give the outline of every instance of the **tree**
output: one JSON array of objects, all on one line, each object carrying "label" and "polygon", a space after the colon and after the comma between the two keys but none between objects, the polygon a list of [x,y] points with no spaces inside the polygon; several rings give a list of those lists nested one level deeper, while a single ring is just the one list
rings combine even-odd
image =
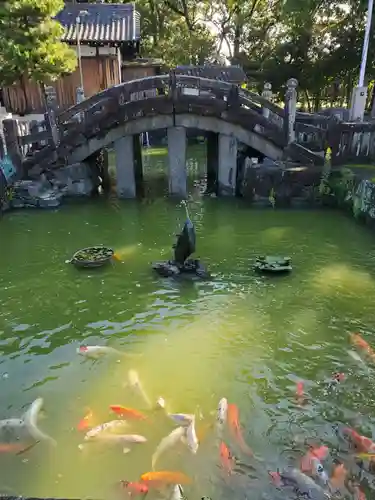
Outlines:
[{"label": "tree", "polygon": [[141,13],[142,53],[150,57],[160,58],[166,66],[170,67],[187,64],[203,64],[210,61],[215,56],[215,36],[202,21],[198,7],[200,3],[194,0],[184,0],[180,3],[176,0],[165,1],[153,0],[140,0],[137,4],[137,8]]},{"label": "tree", "polygon": [[0,85],[10,85],[19,81],[24,90],[26,103],[27,99],[25,88],[26,79],[30,79],[40,84],[55,80],[63,74],[70,73],[75,70],[77,63],[75,52],[60,40],[64,31],[59,23],[52,19],[64,6],[63,0],[11,0],[0,3]]}]

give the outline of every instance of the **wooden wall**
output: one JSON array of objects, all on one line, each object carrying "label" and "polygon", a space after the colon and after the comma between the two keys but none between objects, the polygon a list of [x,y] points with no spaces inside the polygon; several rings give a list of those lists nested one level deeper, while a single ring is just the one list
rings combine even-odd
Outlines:
[{"label": "wooden wall", "polygon": [[[109,56],[101,56],[97,57],[92,57],[82,58],[82,64],[85,92],[85,96],[89,97],[107,88],[119,83],[119,69],[117,57]],[[22,89],[21,85],[15,85],[3,88],[4,105],[8,112],[22,115],[30,113],[44,113],[45,109],[44,101],[40,87],[36,83],[30,82],[25,82],[26,92]],[[61,110],[68,108],[76,103],[76,90],[80,85],[80,76],[78,67],[75,72],[62,78],[51,84],[56,88],[58,104]],[[26,101],[25,94],[28,96]]]},{"label": "wooden wall", "polygon": [[151,76],[155,76],[157,68],[153,65],[148,66],[144,65],[130,64],[132,65],[126,65],[122,64],[122,81],[125,82],[136,79]]}]

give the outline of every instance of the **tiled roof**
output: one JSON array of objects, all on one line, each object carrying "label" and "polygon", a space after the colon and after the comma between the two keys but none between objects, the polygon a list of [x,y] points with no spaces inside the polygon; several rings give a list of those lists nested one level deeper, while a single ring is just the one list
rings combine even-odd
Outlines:
[{"label": "tiled roof", "polygon": [[243,70],[240,66],[224,66],[213,65],[209,66],[178,66],[175,70],[176,74],[181,74],[225,81],[238,84],[247,81],[247,77]]},{"label": "tiled roof", "polygon": [[65,30],[62,41],[69,42],[76,42],[77,38],[77,17],[80,17],[79,26],[79,37],[81,42],[95,42],[110,43],[140,40],[140,15],[135,9],[135,5],[133,2],[124,4],[92,3],[73,3],[65,4],[64,9],[57,14],[56,20],[60,22]]}]

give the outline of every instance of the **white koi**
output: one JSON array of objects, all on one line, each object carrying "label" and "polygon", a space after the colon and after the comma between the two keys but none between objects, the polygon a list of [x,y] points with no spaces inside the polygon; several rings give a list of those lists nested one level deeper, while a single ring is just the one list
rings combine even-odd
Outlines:
[{"label": "white koi", "polygon": [[129,386],[139,394],[149,408],[153,408],[153,406],[148,396],[145,392],[140,381],[138,373],[134,370],[129,370],[128,373],[128,382]]},{"label": "white koi", "polygon": [[182,427],[177,427],[168,435],[161,440],[152,456],[152,470],[154,470],[157,461],[161,454],[162,454],[168,449],[172,447],[178,443],[181,439],[185,437],[186,433],[186,428]]},{"label": "white koi", "polygon": [[87,432],[84,439],[87,440],[91,439],[96,438],[98,434],[105,432],[111,432],[128,426],[128,425],[127,421],[123,420],[114,420],[102,424],[94,428]]},{"label": "white koi", "polygon": [[94,442],[104,442],[110,444],[142,444],[148,441],[145,436],[134,434],[118,434],[100,433],[95,436]]},{"label": "white koi", "polygon": [[56,445],[56,441],[52,438],[40,430],[37,425],[38,416],[41,409],[43,405],[43,398],[37,398],[31,405],[24,415],[23,418],[26,427],[29,433],[34,440],[39,441],[49,441],[51,444]]},{"label": "white koi", "polygon": [[223,431],[223,428],[227,421],[228,402],[226,398],[222,398],[219,402],[217,410],[217,418],[216,416],[217,422],[217,430],[219,435],[221,435]]},{"label": "white koi", "polygon": [[195,418],[193,414],[175,413],[169,413],[168,416],[176,423],[183,426],[188,426],[194,419]]},{"label": "white koi", "polygon": [[195,425],[195,418],[193,418],[193,419],[187,428],[186,433],[186,438],[187,444],[191,452],[195,454],[197,453],[199,445],[199,442],[196,434]]}]

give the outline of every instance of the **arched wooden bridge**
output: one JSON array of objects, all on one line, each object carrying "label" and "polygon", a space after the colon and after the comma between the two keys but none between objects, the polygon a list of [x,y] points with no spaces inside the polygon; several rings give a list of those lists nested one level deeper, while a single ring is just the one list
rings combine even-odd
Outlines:
[{"label": "arched wooden bridge", "polygon": [[[305,163],[322,163],[321,155],[296,142],[287,141],[286,122],[290,118],[284,110],[256,94],[242,89],[235,85],[222,81],[176,74],[172,73],[130,81],[108,89],[57,115],[54,139],[31,153],[24,159],[24,168],[28,169],[36,165],[49,168],[54,165],[70,164],[83,161],[102,148],[113,143],[118,157],[118,174],[122,179],[124,196],[134,192],[133,186],[128,189],[125,185],[133,184],[132,173],[120,172],[120,163],[134,163],[134,135],[158,129],[167,129],[170,161],[170,170],[177,176],[170,191],[180,194],[184,191],[183,185],[186,179],[181,174],[181,168],[185,169],[185,140],[187,128],[194,128],[217,134],[219,181],[232,191],[236,164],[238,141],[245,144],[274,160],[287,158]],[[306,132],[319,133],[319,128],[305,125],[311,129]],[[28,142],[35,142],[37,138],[30,138]],[[27,137],[22,142],[26,145]]]}]

